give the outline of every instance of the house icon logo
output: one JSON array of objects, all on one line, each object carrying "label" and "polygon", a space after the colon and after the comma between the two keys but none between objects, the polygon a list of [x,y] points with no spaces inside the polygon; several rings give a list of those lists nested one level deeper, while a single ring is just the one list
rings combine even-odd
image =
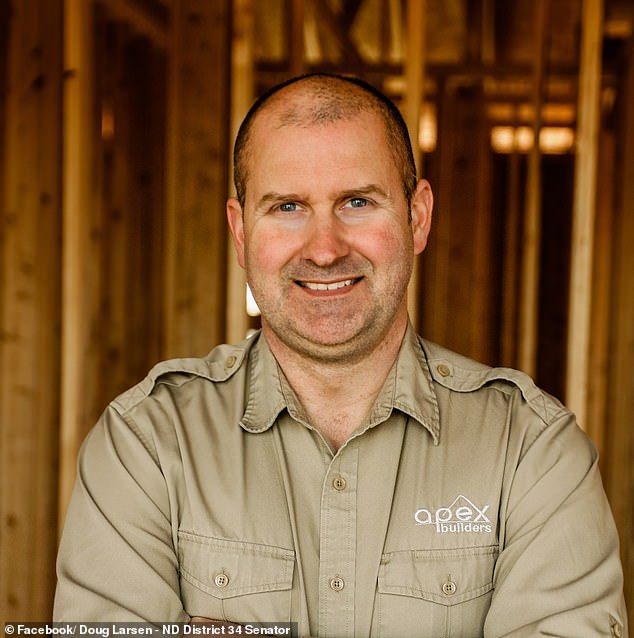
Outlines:
[{"label": "house icon logo", "polygon": [[413,515],[417,526],[433,526],[437,533],[443,534],[452,533],[490,533],[493,526],[487,514],[490,505],[478,506],[473,501],[461,494],[456,497],[450,505],[434,509],[425,507],[417,509]]}]

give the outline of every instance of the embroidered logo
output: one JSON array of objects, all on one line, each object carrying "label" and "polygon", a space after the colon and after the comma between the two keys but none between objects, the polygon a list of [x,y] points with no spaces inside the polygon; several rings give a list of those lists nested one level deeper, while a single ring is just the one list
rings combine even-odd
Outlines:
[{"label": "embroidered logo", "polygon": [[449,506],[436,509],[426,508],[420,508],[413,514],[416,524],[422,526],[434,526],[438,534],[455,533],[490,533],[492,529],[491,521],[487,515],[489,505],[479,507],[463,495],[459,495]]}]

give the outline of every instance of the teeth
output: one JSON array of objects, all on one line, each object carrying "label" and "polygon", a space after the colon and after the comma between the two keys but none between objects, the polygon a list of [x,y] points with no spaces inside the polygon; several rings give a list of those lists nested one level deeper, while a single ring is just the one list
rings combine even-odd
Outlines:
[{"label": "teeth", "polygon": [[356,280],[351,279],[347,280],[336,282],[329,284],[324,283],[308,282],[301,282],[301,285],[309,289],[314,290],[336,290],[353,284]]}]

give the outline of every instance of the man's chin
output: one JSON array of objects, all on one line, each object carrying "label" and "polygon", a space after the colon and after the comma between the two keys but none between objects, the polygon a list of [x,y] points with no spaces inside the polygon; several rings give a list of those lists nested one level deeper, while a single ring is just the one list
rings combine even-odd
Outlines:
[{"label": "man's chin", "polygon": [[302,357],[306,357],[316,362],[333,365],[338,364],[349,364],[361,359],[374,348],[369,344],[364,330],[361,328],[354,331],[343,331],[335,335],[318,331],[298,331],[294,332],[288,331],[276,335],[276,339],[282,342],[286,347]]}]

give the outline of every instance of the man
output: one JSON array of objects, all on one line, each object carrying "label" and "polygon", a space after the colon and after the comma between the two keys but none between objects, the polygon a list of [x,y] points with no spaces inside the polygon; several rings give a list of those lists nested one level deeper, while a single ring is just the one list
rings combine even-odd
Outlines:
[{"label": "man", "polygon": [[426,180],[417,181],[406,128],[396,108],[374,89],[353,79],[313,74],[275,88],[255,104],[242,126],[234,149],[237,199],[228,200],[227,214],[237,254],[262,313],[262,332],[238,346],[219,346],[206,358],[160,363],[143,382],[113,402],[81,449],[78,478],[59,555],[55,618],[71,620],[189,620],[194,616],[244,624],[255,621],[297,622],[299,635],[340,637],[615,636],[626,633],[617,536],[598,473],[595,450],[564,407],[538,390],[524,374],[485,367],[418,338],[407,320],[406,292],[414,256],[424,251],[431,223],[432,193]]}]

